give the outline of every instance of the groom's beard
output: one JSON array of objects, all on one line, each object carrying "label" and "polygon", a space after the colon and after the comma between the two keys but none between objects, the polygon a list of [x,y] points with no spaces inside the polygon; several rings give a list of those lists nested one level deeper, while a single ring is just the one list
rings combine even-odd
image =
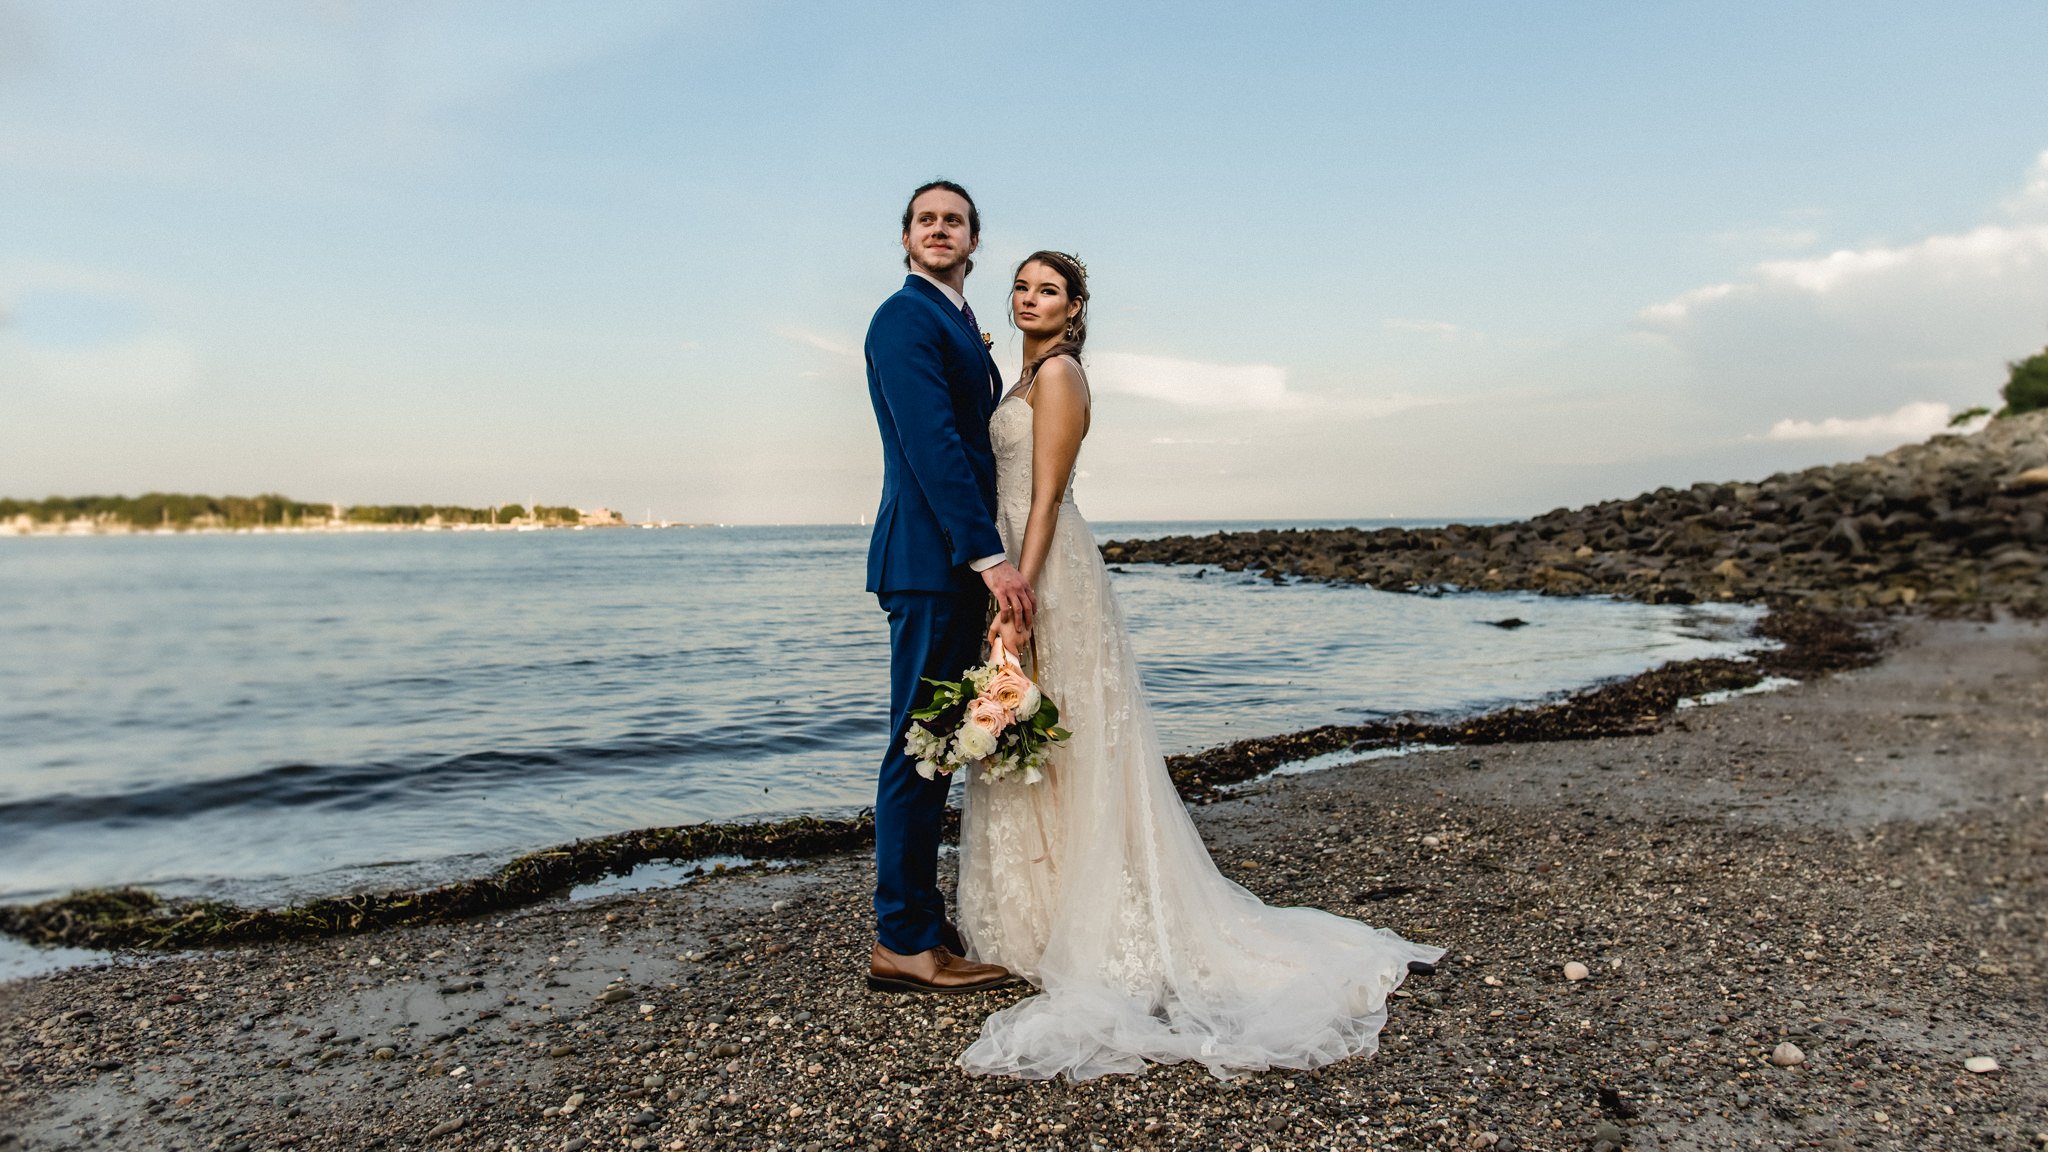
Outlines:
[{"label": "groom's beard", "polygon": [[[920,249],[911,254],[911,263],[915,269],[939,279],[944,279],[959,268],[964,279],[966,272],[965,265],[969,263],[969,256],[956,246],[941,253],[933,253]],[[931,263],[931,259],[944,259],[944,264]]]}]

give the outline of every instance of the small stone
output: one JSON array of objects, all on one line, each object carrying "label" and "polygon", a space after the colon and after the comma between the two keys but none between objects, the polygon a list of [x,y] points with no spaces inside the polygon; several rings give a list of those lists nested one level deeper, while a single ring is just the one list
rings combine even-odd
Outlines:
[{"label": "small stone", "polygon": [[1873,1113],[1872,1119],[1876,1123],[1880,1125],[1888,1124],[1890,1120],[1888,1113],[1882,1110]]},{"label": "small stone", "polygon": [[1489,1131],[1485,1131],[1474,1134],[1468,1142],[1467,1148],[1475,1151],[1494,1148],[1500,1140],[1499,1134]]},{"label": "small stone", "polygon": [[387,1061],[395,1059],[397,1053],[395,1048],[390,1046],[383,1046],[376,1049],[373,1054],[374,1058],[381,1061]]},{"label": "small stone", "polygon": [[461,1130],[466,1124],[466,1118],[459,1117],[441,1122],[428,1131],[425,1139],[434,1140]]},{"label": "small stone", "polygon": [[570,1056],[575,1052],[573,1046],[565,1043],[550,1046],[547,1055],[552,1058],[558,1058]]},{"label": "small stone", "polygon": [[631,1117],[628,1123],[637,1127],[650,1127],[657,1123],[659,1118],[655,1113],[649,1110],[644,1110]]},{"label": "small stone", "polygon": [[586,1100],[583,1092],[572,1092],[559,1108],[559,1113],[566,1116],[572,1114]]},{"label": "small stone", "polygon": [[1626,1134],[1619,1126],[1610,1121],[1602,1120],[1595,1124],[1594,1137],[1595,1142],[1605,1142],[1616,1148],[1620,1148],[1626,1145]]},{"label": "small stone", "polygon": [[1564,977],[1569,981],[1576,982],[1587,979],[1591,973],[1586,965],[1578,961],[1569,961],[1564,964],[1562,969]]},{"label": "small stone", "polygon": [[1974,1074],[1985,1074],[1998,1071],[2000,1066],[1995,1058],[1981,1055],[1967,1058],[1964,1062],[1965,1070]]},{"label": "small stone", "polygon": [[2013,477],[2005,485],[2009,491],[2024,491],[2036,488],[2048,488],[2048,465],[2024,470]]},{"label": "small stone", "polygon": [[772,903],[769,911],[778,913],[783,911],[790,906],[790,901],[786,900],[777,900]]},{"label": "small stone", "polygon": [[618,1003],[632,998],[632,992],[628,989],[621,987],[614,987],[607,989],[598,996],[598,1002],[604,1004]]},{"label": "small stone", "polygon": [[1483,983],[1488,986],[1493,987],[1498,987],[1502,985],[1502,981],[1496,976],[1489,974],[1483,978]]},{"label": "small stone", "polygon": [[654,1073],[643,1077],[642,1086],[651,1089],[659,1088],[663,1086],[665,1082],[664,1076],[659,1073]]},{"label": "small stone", "polygon": [[581,1152],[589,1146],[589,1141],[586,1137],[577,1136],[569,1139],[563,1146],[562,1152]]},{"label": "small stone", "polygon": [[1440,848],[1442,843],[1441,838],[1434,835],[1426,835],[1422,837],[1420,842],[1423,847],[1433,850]]},{"label": "small stone", "polygon": [[739,1044],[727,1042],[716,1045],[712,1050],[711,1055],[715,1058],[728,1058],[738,1056],[741,1051]]},{"label": "small stone", "polygon": [[1768,1056],[1771,1063],[1779,1067],[1792,1067],[1802,1064],[1805,1060],[1805,1055],[1799,1047],[1789,1041],[1779,1043]]}]

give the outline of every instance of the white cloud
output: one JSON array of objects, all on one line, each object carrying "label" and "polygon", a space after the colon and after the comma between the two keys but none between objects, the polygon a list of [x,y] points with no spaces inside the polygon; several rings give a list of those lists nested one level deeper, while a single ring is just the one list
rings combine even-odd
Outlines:
[{"label": "white cloud", "polygon": [[1698,308],[1737,294],[1754,291],[1754,287],[1727,283],[1719,283],[1691,290],[1665,302],[1648,306],[1639,313],[1639,319],[1652,322],[1672,322],[1682,320]]},{"label": "white cloud", "polygon": [[2048,343],[2048,152],[2032,161],[2022,191],[2004,201],[1993,220],[1916,239],[1843,248],[1810,257],[1772,259],[1753,264],[1745,274],[1683,292],[1638,312],[1638,330],[1675,357],[1656,371],[1694,394],[1720,423],[1712,432],[1746,438],[1741,424],[1760,411],[1883,412],[1883,417],[1788,421],[1764,440],[1922,434],[1931,410],[1913,404],[1995,405],[2007,363]]},{"label": "white cloud", "polygon": [[822,351],[839,358],[860,362],[865,359],[859,347],[831,337],[793,326],[782,326],[775,329],[776,334],[790,341]]},{"label": "white cloud", "polygon": [[1791,441],[1835,439],[1848,440],[1867,440],[1884,439],[1899,443],[1923,439],[1945,429],[1951,417],[1951,406],[1937,402],[1910,402],[1889,413],[1857,418],[1829,417],[1819,421],[1784,419],[1777,421],[1763,437],[1770,440]]},{"label": "white cloud", "polygon": [[2008,214],[2018,219],[2025,220],[2048,218],[2048,149],[2037,156],[2031,169],[2026,183],[2018,194],[2005,202],[2004,207]]},{"label": "white cloud", "polygon": [[1899,248],[1876,247],[1858,250],[1839,250],[1815,259],[1766,261],[1756,269],[1763,281],[1788,286],[1816,295],[1826,295],[1899,274],[1923,280],[1970,280],[2001,279],[2026,273],[2048,256],[2048,225],[2012,227],[1988,225],[1961,234],[1939,235]]},{"label": "white cloud", "polygon": [[1287,389],[1287,369],[1273,365],[1219,365],[1175,358],[1130,353],[1102,352],[1089,356],[1089,380],[1101,391],[1145,397],[1198,408],[1282,411],[1306,408],[1308,399]]}]

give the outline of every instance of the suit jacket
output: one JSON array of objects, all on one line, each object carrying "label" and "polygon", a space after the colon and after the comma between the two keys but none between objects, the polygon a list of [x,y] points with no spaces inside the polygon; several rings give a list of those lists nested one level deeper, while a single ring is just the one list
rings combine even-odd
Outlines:
[{"label": "suit jacket", "polygon": [[871,592],[972,590],[980,585],[968,563],[1005,551],[995,523],[997,479],[988,426],[1001,386],[1000,374],[979,335],[937,287],[920,276],[909,275],[903,287],[883,303],[872,318],[865,342],[867,379],[884,451],[883,489],[869,548],[867,589]]}]

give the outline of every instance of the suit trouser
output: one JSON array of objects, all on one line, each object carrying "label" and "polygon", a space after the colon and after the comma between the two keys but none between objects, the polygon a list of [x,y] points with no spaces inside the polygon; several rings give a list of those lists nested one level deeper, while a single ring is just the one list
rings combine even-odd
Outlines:
[{"label": "suit trouser", "polygon": [[939,945],[945,913],[944,897],[938,886],[937,863],[945,802],[952,780],[947,776],[929,782],[917,773],[914,759],[903,750],[911,712],[929,702],[932,689],[923,679],[956,680],[977,661],[986,627],[987,592],[977,588],[970,592],[884,592],[877,595],[889,618],[891,637],[891,720],[889,744],[881,764],[875,806],[876,886],[874,901],[878,940],[886,949],[908,956]]}]

